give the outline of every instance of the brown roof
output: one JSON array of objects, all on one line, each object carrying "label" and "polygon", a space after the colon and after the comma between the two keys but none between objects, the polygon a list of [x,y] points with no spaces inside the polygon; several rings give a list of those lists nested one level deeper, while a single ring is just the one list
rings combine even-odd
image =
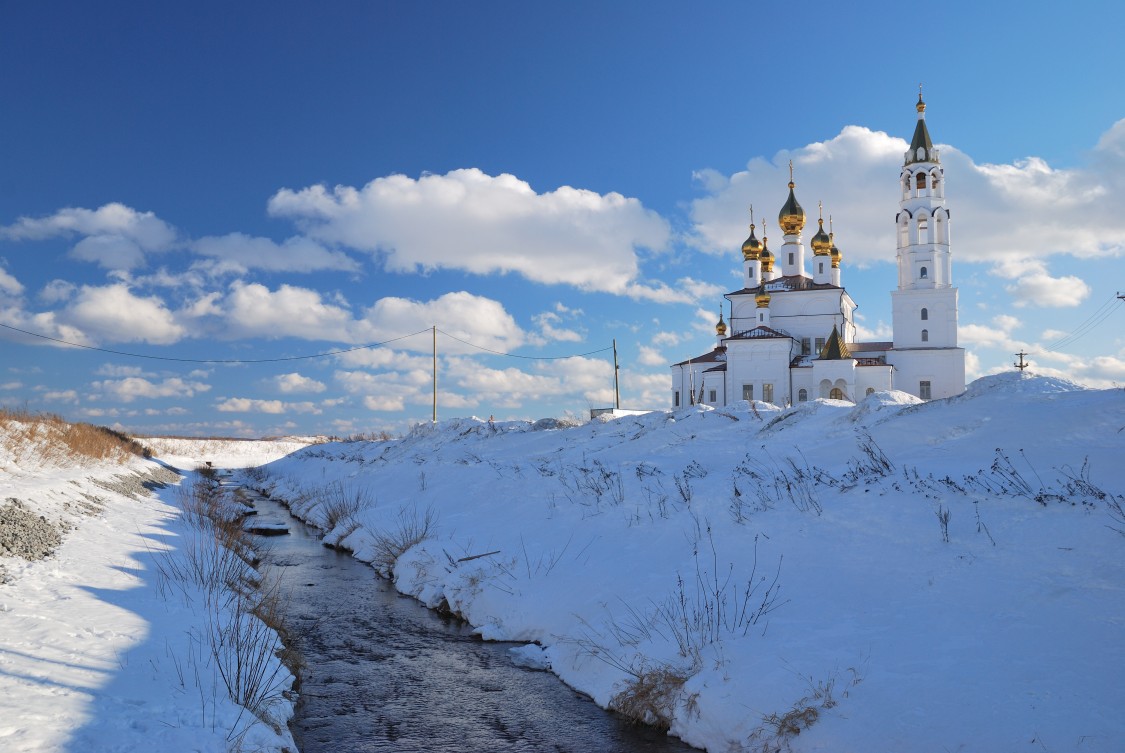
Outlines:
[{"label": "brown roof", "polygon": [[[769,292],[790,292],[810,290],[825,290],[834,289],[840,290],[844,288],[828,283],[815,283],[812,278],[801,275],[792,275],[775,278],[765,282],[766,288]],[[744,288],[740,290],[727,293],[726,296],[736,295],[755,294],[760,288],[756,286],[752,288]]]},{"label": "brown roof", "polygon": [[724,345],[704,354],[672,365],[675,366],[681,366],[691,363],[698,364],[719,362],[725,359],[726,349]]}]

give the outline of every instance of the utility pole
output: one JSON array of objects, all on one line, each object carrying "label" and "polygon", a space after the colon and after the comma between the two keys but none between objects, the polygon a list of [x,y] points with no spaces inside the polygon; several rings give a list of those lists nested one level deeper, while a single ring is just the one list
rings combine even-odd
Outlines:
[{"label": "utility pole", "polygon": [[619,374],[619,368],[616,344],[616,340],[614,337],[613,342],[614,370],[615,396],[615,409],[620,410]]},{"label": "utility pole", "polygon": [[433,349],[433,406],[432,420],[435,424],[437,420],[437,359],[436,336],[436,325],[432,325]]},{"label": "utility pole", "polygon": [[1024,357],[1029,354],[1021,351],[1015,355],[1019,356],[1019,361],[1013,365],[1018,369],[1021,374],[1023,373],[1024,369],[1028,368],[1030,364],[1024,361]]}]

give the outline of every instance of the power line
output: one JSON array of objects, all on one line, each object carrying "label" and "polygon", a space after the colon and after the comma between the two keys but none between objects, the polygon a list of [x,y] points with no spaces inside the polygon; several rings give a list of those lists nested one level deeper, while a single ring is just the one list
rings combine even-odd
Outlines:
[{"label": "power line", "polygon": [[1071,332],[1048,345],[1046,349],[1050,352],[1054,352],[1070,346],[1076,342],[1094,329],[1117,309],[1122,301],[1118,296],[1113,296],[1101,305],[1093,314]]},{"label": "power line", "polygon": [[558,356],[528,356],[498,351],[483,347],[464,340],[438,329],[436,331],[456,341],[469,346],[495,355],[530,360],[559,360],[569,358],[586,356],[606,352],[612,350],[612,346],[584,353]]},{"label": "power line", "polygon": [[[77,343],[18,328],[1,322],[0,327],[26,335],[71,347],[127,357],[185,363],[214,364],[256,364],[315,359],[339,355],[382,346],[429,332],[435,329],[431,327],[409,334],[370,344],[320,353],[285,357],[254,359],[199,359],[143,354],[111,349]],[[463,344],[485,352],[500,356],[530,360],[559,360],[568,358],[586,356],[609,351],[610,347],[579,354],[556,356],[527,356],[493,350],[464,340],[438,329],[444,335]]]}]

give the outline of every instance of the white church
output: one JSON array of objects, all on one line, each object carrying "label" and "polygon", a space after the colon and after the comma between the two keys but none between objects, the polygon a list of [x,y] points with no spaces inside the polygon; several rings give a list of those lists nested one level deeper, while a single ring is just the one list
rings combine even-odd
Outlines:
[{"label": "white church", "polygon": [[776,253],[768,249],[766,234],[759,242],[750,224],[750,235],[742,247],[744,288],[724,295],[730,303],[730,329],[721,314],[716,328],[718,343],[712,351],[672,366],[673,407],[700,403],[720,407],[738,400],[759,400],[783,406],[825,397],[856,402],[876,391],[896,389],[928,400],[952,396],[965,390],[965,351],[958,346],[958,290],[952,285],[948,211],[945,206],[944,172],[925,123],[925,104],[920,93],[917,105],[917,124],[900,176],[901,197],[897,217],[898,288],[892,291],[893,342],[856,342],[853,314],[857,306],[841,282],[841,255],[832,233],[825,233],[822,218],[812,240],[811,276],[807,274],[806,249],[801,236],[807,216],[795,197],[791,170],[788,199],[778,215],[784,242]]}]

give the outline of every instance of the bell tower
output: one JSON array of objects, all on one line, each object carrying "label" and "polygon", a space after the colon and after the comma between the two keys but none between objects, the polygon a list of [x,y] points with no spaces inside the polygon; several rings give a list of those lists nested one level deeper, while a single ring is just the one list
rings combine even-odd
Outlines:
[{"label": "bell tower", "polygon": [[900,205],[896,219],[898,286],[892,293],[893,346],[887,358],[896,368],[895,387],[927,399],[960,394],[964,389],[964,350],[958,346],[958,290],[952,285],[950,242],[950,214],[945,205],[944,173],[939,152],[933,145],[925,118],[926,107],[919,87],[916,127],[900,173]]}]

